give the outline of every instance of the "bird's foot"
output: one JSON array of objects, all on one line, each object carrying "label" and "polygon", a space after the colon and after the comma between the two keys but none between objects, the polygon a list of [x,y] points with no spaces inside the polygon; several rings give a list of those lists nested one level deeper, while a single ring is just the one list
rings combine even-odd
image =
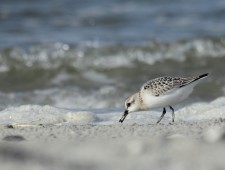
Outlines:
[{"label": "bird's foot", "polygon": [[173,125],[174,123],[174,121],[173,121],[169,123],[169,125]]}]

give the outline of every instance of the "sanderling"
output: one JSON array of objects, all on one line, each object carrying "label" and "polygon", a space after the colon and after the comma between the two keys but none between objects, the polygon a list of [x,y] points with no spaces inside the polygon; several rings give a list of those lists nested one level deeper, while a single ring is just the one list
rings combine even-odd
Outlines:
[{"label": "sanderling", "polygon": [[125,102],[125,110],[123,115],[119,122],[123,122],[128,114],[135,111],[146,110],[154,108],[159,108],[163,107],[163,111],[161,116],[157,122],[158,123],[160,122],[166,113],[166,107],[170,108],[172,112],[172,122],[174,122],[174,120],[175,116],[173,107],[170,105],[176,104],[183,100],[187,98],[193,90],[193,88],[199,81],[200,80],[208,76],[208,73],[195,77],[187,77],[189,78],[173,77],[167,76],[154,79],[147,82],[141,87],[140,91],[130,96]]}]

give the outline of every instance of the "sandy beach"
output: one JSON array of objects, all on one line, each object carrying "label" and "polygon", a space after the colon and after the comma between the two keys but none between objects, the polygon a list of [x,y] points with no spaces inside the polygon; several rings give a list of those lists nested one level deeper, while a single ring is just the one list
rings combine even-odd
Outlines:
[{"label": "sandy beach", "polygon": [[164,169],[179,170],[181,169],[194,170],[224,169],[225,165],[224,159],[225,133],[224,119],[216,119],[214,120],[204,121],[193,123],[178,122],[173,124],[145,125],[134,124],[130,125],[125,124],[107,125],[65,125],[61,126],[51,125],[29,126],[2,126],[0,134],[1,141],[0,150],[0,158],[1,168],[6,170],[11,169],[28,169],[32,170],[41,169],[65,169],[63,170],[76,169],[84,170],[88,169],[92,170],[105,169],[109,170],[114,169],[128,170],[135,169],[153,169],[157,170]]},{"label": "sandy beach", "polygon": [[[16,1],[2,0],[0,4],[0,134],[0,170],[225,170],[225,71],[224,67],[225,59],[225,0],[176,1],[154,0],[111,0],[107,1],[91,0],[83,1],[66,0],[48,1],[44,0],[34,1],[22,0]],[[183,77],[188,79],[177,79],[171,83],[161,83],[159,90],[165,94],[169,92],[174,92],[169,86],[178,88],[178,82],[184,82],[209,72],[208,77],[201,81],[186,100],[179,103],[163,100],[164,105],[159,104],[159,108],[144,111],[130,112],[123,123],[118,123],[128,106],[125,102],[129,96],[138,92],[144,83],[159,77]],[[165,106],[168,112],[159,124],[155,124],[162,114]],[[175,111],[175,123],[171,124],[171,112],[173,107]],[[191,91],[185,91],[178,94],[180,100]],[[136,103],[141,103],[131,100],[128,105]],[[149,105],[153,105],[154,101],[149,99]],[[174,102],[178,97],[173,97]],[[153,96],[161,96],[157,93]],[[179,89],[184,86],[180,84]]]}]

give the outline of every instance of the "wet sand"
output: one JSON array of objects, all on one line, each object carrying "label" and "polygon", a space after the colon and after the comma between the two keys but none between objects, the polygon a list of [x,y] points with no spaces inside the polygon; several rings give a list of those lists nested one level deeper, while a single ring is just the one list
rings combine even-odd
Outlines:
[{"label": "wet sand", "polygon": [[31,170],[42,169],[61,169],[68,170],[72,169],[87,170],[114,169],[129,170],[140,170],[151,169],[158,170],[165,169],[178,170],[185,169],[189,170],[192,169],[201,170],[216,169],[221,170],[225,168],[225,163],[224,159],[225,155],[224,149],[225,145],[225,119],[216,119],[214,120],[203,121],[195,123],[177,122],[172,125],[168,124],[150,125],[127,124],[105,125],[62,125],[58,126],[54,125],[28,126],[1,126],[0,141],[0,165],[1,169],[27,169]]}]

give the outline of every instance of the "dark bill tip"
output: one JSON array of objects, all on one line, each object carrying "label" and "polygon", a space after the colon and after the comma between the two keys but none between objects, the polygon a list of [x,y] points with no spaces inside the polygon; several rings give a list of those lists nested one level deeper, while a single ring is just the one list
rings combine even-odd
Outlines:
[{"label": "dark bill tip", "polygon": [[123,122],[128,114],[128,110],[125,110],[123,115],[121,119],[119,121],[120,123],[124,123]]}]

